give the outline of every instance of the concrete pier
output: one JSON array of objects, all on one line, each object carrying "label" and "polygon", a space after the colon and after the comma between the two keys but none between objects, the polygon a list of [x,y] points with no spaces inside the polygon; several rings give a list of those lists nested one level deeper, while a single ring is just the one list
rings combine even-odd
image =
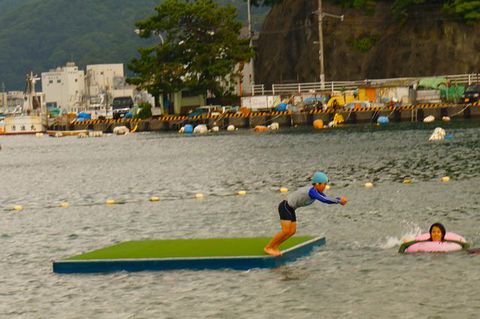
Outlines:
[{"label": "concrete pier", "polygon": [[361,108],[348,110],[342,109],[314,110],[302,112],[279,112],[275,111],[269,112],[253,112],[249,114],[238,113],[234,114],[222,114],[217,116],[207,115],[192,117],[184,116],[166,115],[151,119],[144,120],[136,119],[102,120],[88,120],[79,122],[75,121],[67,125],[54,124],[49,129],[54,130],[64,131],[73,130],[88,130],[101,131],[105,133],[111,133],[116,126],[126,126],[130,129],[138,132],[147,131],[177,131],[186,124],[190,124],[194,126],[205,123],[209,128],[216,125],[223,129],[233,124],[236,128],[253,128],[258,125],[268,126],[274,122],[279,123],[280,127],[301,126],[311,126],[315,120],[320,119],[327,125],[334,117],[336,113],[341,114],[348,124],[376,122],[379,116],[388,116],[392,122],[408,121],[413,122],[420,122],[426,117],[432,115],[439,121],[444,116],[467,119],[480,118],[480,103],[465,105],[433,104],[412,105],[397,107],[383,107]]}]

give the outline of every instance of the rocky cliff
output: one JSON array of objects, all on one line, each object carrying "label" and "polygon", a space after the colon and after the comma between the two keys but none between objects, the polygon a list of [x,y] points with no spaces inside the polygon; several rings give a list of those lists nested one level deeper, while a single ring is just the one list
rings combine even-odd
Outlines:
[{"label": "rocky cliff", "polygon": [[[325,77],[327,81],[336,80],[353,80],[397,77],[442,75],[480,72],[480,21],[473,25],[466,25],[460,20],[445,14],[438,8],[429,6],[413,10],[407,19],[402,21],[393,16],[389,3],[378,3],[374,11],[368,12],[350,9],[346,10],[323,1],[323,11],[337,15],[344,15],[344,21],[326,16],[323,21]],[[287,0],[272,9],[265,21],[257,43],[256,74],[256,83],[313,82],[319,80],[318,18],[313,12],[317,10],[317,0]]]}]

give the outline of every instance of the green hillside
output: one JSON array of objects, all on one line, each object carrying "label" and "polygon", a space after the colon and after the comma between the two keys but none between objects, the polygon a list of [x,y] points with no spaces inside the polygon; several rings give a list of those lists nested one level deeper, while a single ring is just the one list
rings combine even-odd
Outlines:
[{"label": "green hillside", "polygon": [[[88,64],[115,63],[126,63],[137,54],[137,48],[146,45],[145,40],[140,39],[134,32],[134,23],[153,14],[155,7],[159,0],[6,0],[0,1],[0,25],[0,83],[4,83],[7,90],[24,89],[24,75],[32,70],[38,74],[63,65],[69,61],[74,61],[79,67],[83,68]],[[246,19],[246,3],[242,0],[222,0],[221,4],[233,4],[245,12],[239,12],[239,19]]]},{"label": "green hillside", "polygon": [[12,9],[19,7],[32,0],[0,0],[0,15],[1,15],[6,12],[7,12]]}]

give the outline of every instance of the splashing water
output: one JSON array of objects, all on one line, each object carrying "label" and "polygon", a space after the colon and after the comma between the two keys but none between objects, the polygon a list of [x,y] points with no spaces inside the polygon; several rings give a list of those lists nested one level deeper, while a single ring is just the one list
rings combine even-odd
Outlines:
[{"label": "splashing water", "polygon": [[388,236],[385,241],[381,246],[382,249],[389,249],[400,246],[402,244],[407,241],[415,240],[414,239],[415,237],[421,234],[421,228],[417,225],[412,225],[410,229],[398,238],[394,236]]}]

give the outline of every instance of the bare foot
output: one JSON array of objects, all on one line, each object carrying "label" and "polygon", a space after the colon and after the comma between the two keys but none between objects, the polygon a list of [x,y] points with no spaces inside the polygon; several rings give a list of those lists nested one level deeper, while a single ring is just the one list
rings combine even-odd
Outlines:
[{"label": "bare foot", "polygon": [[270,255],[275,256],[280,256],[281,254],[281,253],[278,249],[274,249],[269,247],[265,247],[264,250],[264,252]]}]

